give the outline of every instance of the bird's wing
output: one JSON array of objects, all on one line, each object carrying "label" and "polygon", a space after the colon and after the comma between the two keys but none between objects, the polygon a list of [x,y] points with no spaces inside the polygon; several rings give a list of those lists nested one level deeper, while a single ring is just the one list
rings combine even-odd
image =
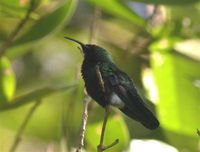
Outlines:
[{"label": "bird's wing", "polygon": [[102,78],[102,82],[104,83],[104,87],[116,93],[120,99],[124,102],[125,107],[120,108],[120,110],[130,117],[140,122],[145,126],[150,129],[154,129],[158,127],[159,124],[157,120],[151,112],[145,105],[137,90],[134,85],[132,81],[127,74],[118,69],[114,64],[108,63],[100,63],[96,66],[98,66],[100,74]]},{"label": "bird's wing", "polygon": [[139,96],[139,95],[136,88],[135,87],[132,81],[127,74],[118,69],[114,64],[104,63],[100,63],[98,64],[100,73],[102,80],[100,80],[104,83],[104,87],[109,89],[110,90],[114,91],[121,98],[125,100],[126,104],[128,104],[128,105],[133,103],[137,104],[137,102],[141,102],[141,104],[145,104],[144,103],[142,100],[142,99],[136,102],[137,101],[134,101],[130,100],[129,96],[131,96],[135,97]]}]

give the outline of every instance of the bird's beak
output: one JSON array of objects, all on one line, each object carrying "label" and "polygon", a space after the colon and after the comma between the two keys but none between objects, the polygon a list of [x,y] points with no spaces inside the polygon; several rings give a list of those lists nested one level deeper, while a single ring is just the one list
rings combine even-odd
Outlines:
[{"label": "bird's beak", "polygon": [[64,38],[77,43],[81,46],[83,51],[84,51],[85,46],[86,45],[81,42],[72,38],[67,37],[65,36]]}]

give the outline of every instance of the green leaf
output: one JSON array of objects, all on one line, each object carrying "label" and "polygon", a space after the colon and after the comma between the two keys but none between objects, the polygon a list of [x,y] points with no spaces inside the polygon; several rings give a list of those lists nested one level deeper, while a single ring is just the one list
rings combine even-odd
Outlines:
[{"label": "green leaf", "polygon": [[11,16],[19,16],[17,17],[24,15],[24,14],[26,11],[27,10],[23,7],[19,5],[19,1],[18,0],[14,0],[6,1],[8,0],[4,0],[0,1],[0,16],[6,17]]},{"label": "green leaf", "polygon": [[15,8],[19,8],[20,6],[19,0],[8,0],[10,1],[6,0],[1,0],[0,4],[3,5],[9,6]]},{"label": "green leaf", "polygon": [[[117,139],[119,139],[119,143],[113,147],[105,151],[111,152],[122,151],[128,146],[129,138],[129,133],[125,122],[120,114],[115,114],[111,116],[110,116],[107,122],[107,123],[104,140],[104,145],[109,145],[115,141]],[[88,144],[89,149],[91,149],[91,151],[95,151],[96,150],[98,145],[99,145],[101,131],[103,122],[104,112],[102,109],[98,108],[100,109],[94,109],[95,113],[91,114],[90,112],[90,121],[88,124],[86,131],[86,140]]]},{"label": "green leaf", "polygon": [[29,93],[26,94],[15,98],[15,99],[12,100],[12,102],[5,104],[1,106],[0,107],[0,111],[10,110],[11,109],[16,108],[31,102],[34,101],[40,100],[41,99],[47,96],[52,94],[53,93],[60,92],[74,87],[76,85],[67,85],[65,86],[59,87],[49,86],[34,90]]},{"label": "green leaf", "polygon": [[150,45],[149,49],[153,52],[155,51],[156,52],[160,52],[165,53],[169,51],[174,51],[174,47],[176,42],[180,41],[180,38],[164,37],[166,38],[162,38],[154,42]]},{"label": "green leaf", "polygon": [[200,61],[200,40],[198,39],[190,39],[188,40],[184,40],[179,42],[175,44],[175,50],[180,53],[188,57],[197,61]]},{"label": "green leaf", "polygon": [[16,40],[13,44],[13,46],[32,42],[43,38],[47,36],[62,26],[67,21],[65,20],[69,20],[73,13],[75,9],[77,2],[77,0],[67,0],[66,2],[61,5],[61,6],[51,13],[37,21],[30,29]]},{"label": "green leaf", "polygon": [[16,83],[15,76],[12,70],[12,69],[9,59],[7,57],[3,57],[1,58],[0,59],[0,106],[3,102],[4,104],[8,101],[11,100],[13,96],[15,91]]},{"label": "green leaf", "polygon": [[200,126],[199,115],[199,110],[200,86],[199,88],[200,73],[199,69],[200,65],[199,61],[192,60],[181,53],[167,53],[153,52],[151,56],[151,62],[153,69],[154,78],[156,83],[158,94],[158,103],[157,107],[159,119],[162,127],[165,129],[170,130],[179,134],[183,134],[189,136],[194,137],[197,136],[193,133],[196,131],[197,126]]},{"label": "green leaf", "polygon": [[87,0],[90,2],[98,6],[106,12],[115,16],[126,20],[130,22],[140,26],[144,26],[145,22],[144,19],[143,19],[139,16],[132,10],[127,6],[125,4],[118,2],[120,1],[114,0]]},{"label": "green leaf", "polygon": [[199,0],[131,0],[133,1],[146,3],[151,4],[163,4],[166,5],[164,4],[169,5],[179,5],[192,3],[199,2]]}]

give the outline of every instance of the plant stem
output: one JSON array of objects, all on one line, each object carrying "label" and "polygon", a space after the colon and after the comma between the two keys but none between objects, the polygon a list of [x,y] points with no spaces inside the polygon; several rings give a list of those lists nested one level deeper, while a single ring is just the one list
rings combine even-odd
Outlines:
[{"label": "plant stem", "polygon": [[61,118],[61,130],[62,134],[61,141],[61,152],[67,152],[68,148],[67,141],[67,134],[66,127],[67,129],[66,125],[65,120],[66,122],[66,117],[65,119],[66,113],[65,112],[66,108],[65,101],[62,102],[62,106],[61,109],[62,107]]},{"label": "plant stem", "polygon": [[[117,139],[111,144],[107,146],[104,146],[103,144],[105,131],[108,117],[109,115],[109,106],[106,106],[105,109],[105,113],[102,129],[100,139],[100,143],[97,147],[98,152],[103,152],[103,151],[112,147],[116,145],[117,143],[118,145],[119,140]],[[99,82],[100,87],[101,85],[101,89],[104,94],[106,94],[106,92],[103,79],[99,68],[99,65],[97,65],[96,68],[96,72]],[[106,100],[106,95],[105,98]]]},{"label": "plant stem", "polygon": [[27,22],[30,17],[30,15],[32,12],[36,7],[35,6],[35,0],[31,0],[30,2],[30,6],[27,11],[26,15],[24,17],[18,24],[15,28],[10,34],[8,37],[8,38],[2,46],[1,45],[0,52],[0,57],[2,57],[5,53],[8,47],[10,47],[10,46],[13,42],[18,34],[24,26],[26,22]]},{"label": "plant stem", "polygon": [[107,121],[109,114],[109,107],[108,105],[105,109],[105,114],[102,128],[100,139],[100,144],[98,146],[98,152],[101,152],[102,151],[103,143],[105,132]]},{"label": "plant stem", "polygon": [[10,150],[10,152],[15,152],[17,147],[19,144],[21,140],[21,137],[25,129],[25,128],[27,125],[33,114],[39,105],[40,105],[41,101],[42,100],[38,100],[29,111],[23,122],[18,131],[15,138]]},{"label": "plant stem", "polygon": [[98,21],[101,16],[101,12],[100,8],[96,7],[94,9],[94,13],[92,23],[90,27],[90,30],[89,43],[96,43],[97,37],[96,39],[97,31]]},{"label": "plant stem", "polygon": [[97,147],[97,151],[100,152],[102,152],[108,149],[113,147],[114,146],[119,143],[119,140],[117,139],[112,143],[110,145],[104,146],[103,144],[105,132],[107,122],[109,114],[110,109],[109,106],[106,106],[105,109],[105,113],[102,129],[100,139],[100,143]]},{"label": "plant stem", "polygon": [[[91,99],[87,94],[86,92],[85,95],[83,102],[84,105],[83,106],[82,123],[81,128],[79,140],[78,146],[76,150],[76,152],[81,152],[83,147],[84,147],[84,139],[87,122],[88,114],[88,106],[91,100]],[[100,12],[101,13],[99,8],[95,7],[94,10],[94,14],[92,22],[89,31],[90,29],[89,42],[90,43],[95,43],[96,41],[97,25],[97,21],[100,16]]]},{"label": "plant stem", "polygon": [[84,107],[82,117],[82,122],[80,134],[78,148],[77,147],[76,152],[81,152],[82,148],[84,145],[84,139],[87,122],[88,114],[88,106],[91,100],[91,98],[87,95],[85,95],[83,102],[84,103]]}]

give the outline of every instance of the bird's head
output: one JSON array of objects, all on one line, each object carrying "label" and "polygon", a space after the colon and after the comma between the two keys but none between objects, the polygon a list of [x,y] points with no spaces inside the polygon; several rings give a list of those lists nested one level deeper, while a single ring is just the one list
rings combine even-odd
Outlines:
[{"label": "bird's head", "polygon": [[82,51],[84,55],[84,58],[89,61],[94,62],[101,62],[103,61],[108,62],[112,62],[112,59],[109,53],[104,49],[96,45],[92,44],[84,44],[81,42],[77,40],[67,37],[64,37],[67,39],[77,43],[81,46]]}]

